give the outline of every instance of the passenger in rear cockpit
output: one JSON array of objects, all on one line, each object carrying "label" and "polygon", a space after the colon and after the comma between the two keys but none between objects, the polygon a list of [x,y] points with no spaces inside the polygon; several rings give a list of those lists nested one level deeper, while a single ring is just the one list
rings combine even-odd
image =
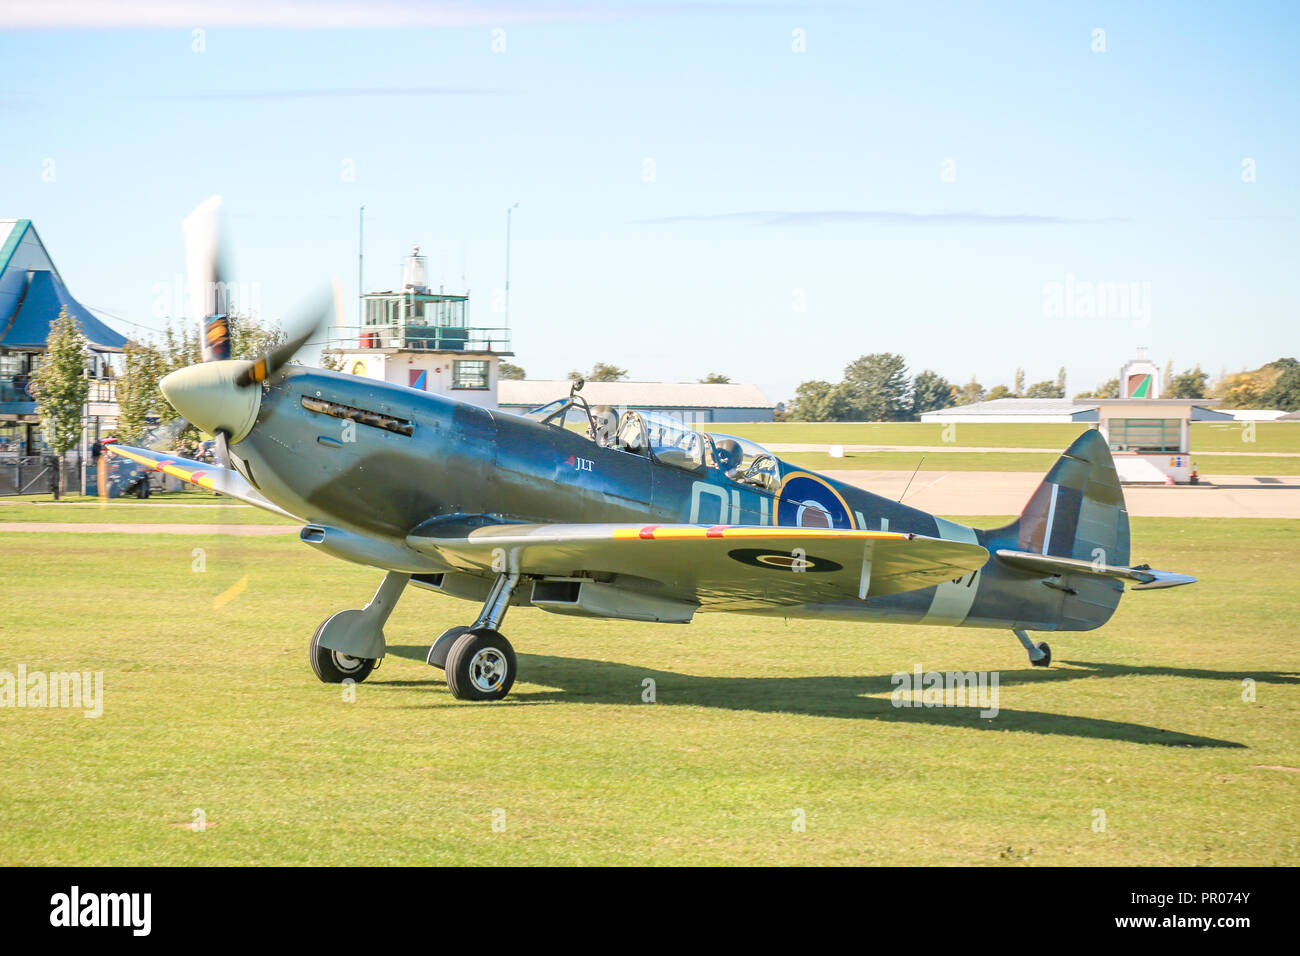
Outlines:
[{"label": "passenger in rear cockpit", "polygon": [[738,469],[743,457],[741,446],[733,439],[725,438],[714,442],[715,454],[719,467],[729,479],[735,480],[739,479]]}]

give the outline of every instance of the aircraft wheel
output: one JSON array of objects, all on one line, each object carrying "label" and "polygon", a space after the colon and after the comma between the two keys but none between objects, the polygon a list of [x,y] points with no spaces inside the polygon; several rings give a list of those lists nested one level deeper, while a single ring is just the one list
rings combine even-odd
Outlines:
[{"label": "aircraft wheel", "polygon": [[456,639],[447,654],[445,670],[448,687],[455,698],[463,700],[485,701],[501,699],[508,693],[514,682],[517,670],[516,656],[509,642],[498,632],[488,629],[468,630]]},{"label": "aircraft wheel", "polygon": [[1031,665],[1038,667],[1046,667],[1050,666],[1052,658],[1049,644],[1045,642],[1040,642],[1035,646],[1043,652],[1045,656],[1038,660],[1031,660]]},{"label": "aircraft wheel", "polygon": [[430,647],[426,660],[429,665],[445,670],[447,658],[451,647],[457,638],[468,631],[469,627],[461,626],[456,626],[448,629],[441,634]]},{"label": "aircraft wheel", "polygon": [[330,683],[341,683],[348,678],[358,683],[365,680],[376,666],[377,660],[354,657],[322,647],[319,643],[319,639],[329,618],[316,629],[310,644],[310,658],[313,671],[321,682]]}]

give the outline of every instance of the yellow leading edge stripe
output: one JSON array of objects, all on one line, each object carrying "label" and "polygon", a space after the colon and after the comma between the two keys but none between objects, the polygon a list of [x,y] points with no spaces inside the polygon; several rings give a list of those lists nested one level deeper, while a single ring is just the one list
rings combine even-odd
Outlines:
[{"label": "yellow leading edge stripe", "polygon": [[127,458],[140,464],[173,476],[185,481],[210,490],[215,490],[214,481],[204,473],[194,472],[180,467],[170,462],[164,463],[147,458],[110,445],[109,450],[114,454]]},{"label": "yellow leading edge stripe", "polygon": [[841,530],[782,526],[712,526],[666,527],[647,526],[640,528],[622,528],[613,530],[612,536],[615,540],[646,539],[662,540],[666,539],[741,538],[806,538],[813,536],[819,539],[841,538],[846,539],[905,539],[910,537],[905,533],[845,529]]}]

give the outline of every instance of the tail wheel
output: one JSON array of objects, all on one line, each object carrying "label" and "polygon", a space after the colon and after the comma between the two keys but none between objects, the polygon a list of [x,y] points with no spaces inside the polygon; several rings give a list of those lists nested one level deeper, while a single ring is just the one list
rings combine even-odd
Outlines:
[{"label": "tail wheel", "polygon": [[517,674],[517,661],[512,647],[505,637],[492,629],[469,630],[457,638],[447,653],[445,671],[448,686],[453,696],[462,700],[486,701],[503,699],[511,688]]},{"label": "tail wheel", "polygon": [[309,654],[313,671],[320,681],[327,683],[341,683],[345,680],[350,679],[357,683],[364,681],[375,668],[378,662],[374,659],[355,657],[323,647],[318,643],[328,619],[317,628],[310,643]]},{"label": "tail wheel", "polygon": [[1050,645],[1046,642],[1039,642],[1036,646],[1044,655],[1040,660],[1031,660],[1032,666],[1039,667],[1047,667],[1051,665],[1052,658]]}]

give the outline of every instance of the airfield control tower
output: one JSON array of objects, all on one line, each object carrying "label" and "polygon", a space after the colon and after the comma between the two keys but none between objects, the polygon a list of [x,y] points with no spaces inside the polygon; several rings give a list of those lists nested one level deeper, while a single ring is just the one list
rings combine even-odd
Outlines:
[{"label": "airfield control tower", "polygon": [[512,355],[509,328],[469,325],[469,294],[450,294],[431,290],[427,283],[427,264],[417,245],[403,262],[400,286],[394,291],[364,293],[361,298],[361,325],[336,327],[322,353],[322,359],[334,358],[340,370],[443,395],[492,409],[498,408],[499,360]]}]

